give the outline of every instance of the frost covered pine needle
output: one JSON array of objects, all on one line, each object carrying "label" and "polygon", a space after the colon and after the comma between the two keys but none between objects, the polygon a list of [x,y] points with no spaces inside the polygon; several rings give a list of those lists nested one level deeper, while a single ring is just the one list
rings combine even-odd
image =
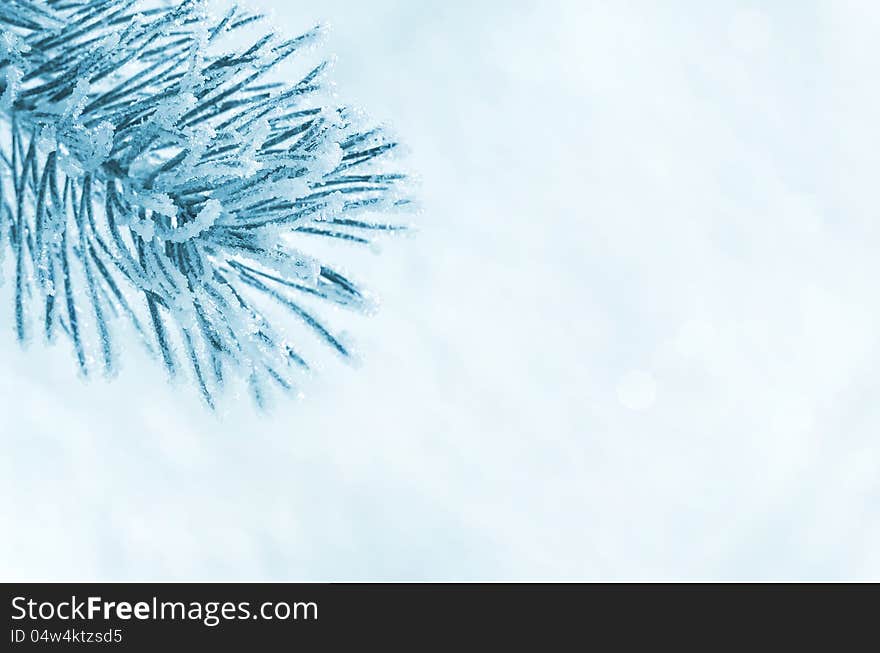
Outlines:
[{"label": "frost covered pine needle", "polygon": [[111,375],[117,364],[116,322],[128,321],[173,376],[187,366],[210,407],[228,374],[245,375],[259,404],[271,384],[290,390],[294,371],[309,365],[267,315],[266,303],[277,303],[344,358],[350,349],[302,303],[307,296],[352,309],[368,308],[366,293],[342,273],[290,245],[289,234],[298,233],[368,245],[374,235],[402,228],[375,215],[407,208],[406,177],[391,167],[396,143],[380,129],[364,126],[357,111],[325,103],[322,63],[293,85],[266,80],[267,73],[317,39],[319,28],[289,40],[267,32],[241,50],[223,50],[224,38],[261,18],[237,8],[213,18],[202,1],[188,0],[175,5],[143,0],[1,0],[0,17],[0,257],[11,255],[15,334],[22,343],[40,333],[49,341],[68,338],[84,376],[97,367]]}]

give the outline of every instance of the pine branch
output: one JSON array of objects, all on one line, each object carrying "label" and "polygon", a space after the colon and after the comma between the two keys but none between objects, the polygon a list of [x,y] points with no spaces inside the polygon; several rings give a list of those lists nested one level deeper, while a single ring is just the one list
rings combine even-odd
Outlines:
[{"label": "pine branch", "polygon": [[222,51],[224,35],[252,25],[259,17],[234,8],[221,18],[211,18],[202,1],[186,0],[175,6],[141,0],[4,0],[0,9],[0,255],[10,251],[14,270],[15,333],[23,343],[40,331],[51,342],[60,335],[71,343],[83,375],[89,375],[96,364],[110,375],[117,369],[117,321],[128,321],[173,376],[188,367],[209,407],[230,372],[248,377],[256,401],[261,404],[270,383],[290,390],[292,373],[309,365],[266,316],[266,303],[277,302],[342,357],[351,356],[348,347],[302,304],[309,297],[350,309],[369,310],[368,294],[346,276],[290,245],[287,235],[298,233],[365,244],[377,233],[400,230],[399,226],[369,219],[370,214],[409,208],[405,175],[389,168],[389,155],[399,146],[380,129],[361,127],[362,119],[354,110],[322,103],[323,63],[292,85],[267,81],[267,75],[284,60],[299,54],[319,36],[319,28],[286,41],[270,32],[240,51]]}]

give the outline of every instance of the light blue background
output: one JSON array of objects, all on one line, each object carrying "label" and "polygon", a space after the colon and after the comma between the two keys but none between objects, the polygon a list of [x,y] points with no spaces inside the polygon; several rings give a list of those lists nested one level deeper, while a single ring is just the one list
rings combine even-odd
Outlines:
[{"label": "light blue background", "polygon": [[189,386],[167,386],[160,368],[131,346],[117,381],[79,381],[68,350],[14,346],[8,283],[0,315],[0,432],[0,578],[61,580],[722,579],[880,579],[880,329],[878,183],[880,148],[880,4],[869,2],[417,2],[406,0],[275,2],[276,23],[295,33],[324,18],[334,26],[325,48],[340,55],[334,75],[341,95],[393,124],[411,147],[410,164],[423,178],[419,236],[385,243],[381,257],[336,246],[326,252],[381,292],[385,305],[376,318],[333,317],[355,335],[365,358],[361,369],[348,369],[329,358],[302,402],[281,402],[268,417],[256,417],[248,401],[230,402],[221,418],[206,415]]}]

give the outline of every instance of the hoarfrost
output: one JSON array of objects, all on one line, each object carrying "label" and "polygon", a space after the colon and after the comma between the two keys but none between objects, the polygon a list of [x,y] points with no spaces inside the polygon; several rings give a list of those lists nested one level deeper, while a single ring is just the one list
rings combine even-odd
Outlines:
[{"label": "hoarfrost", "polygon": [[0,258],[11,251],[15,269],[15,331],[22,342],[40,327],[49,341],[67,337],[84,376],[98,363],[111,375],[118,367],[114,321],[128,321],[174,376],[187,367],[209,407],[231,372],[247,379],[259,403],[266,401],[269,385],[292,391],[294,374],[309,366],[270,315],[269,304],[279,305],[319,340],[350,361],[354,350],[347,338],[334,335],[316,311],[327,305],[372,313],[377,301],[346,275],[292,245],[291,235],[302,234],[371,247],[376,235],[400,231],[401,226],[361,218],[362,214],[411,207],[406,178],[391,162],[398,143],[357,111],[336,107],[323,63],[291,86],[265,78],[283,60],[314,46],[324,31],[318,27],[293,40],[270,34],[239,50],[223,49],[223,37],[257,18],[235,6],[223,19],[210,18],[203,2],[186,2],[161,8],[145,0],[71,0],[49,3],[15,0],[27,18],[0,8],[0,129],[6,129],[13,156],[0,158],[0,202],[16,207],[11,222],[0,212]]}]

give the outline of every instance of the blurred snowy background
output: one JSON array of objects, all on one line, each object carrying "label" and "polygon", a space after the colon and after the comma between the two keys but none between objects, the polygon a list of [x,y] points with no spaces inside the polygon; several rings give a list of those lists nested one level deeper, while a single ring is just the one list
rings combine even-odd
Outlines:
[{"label": "blurred snowy background", "polygon": [[251,0],[276,10],[275,22],[296,33],[322,18],[333,25],[326,49],[339,55],[335,73],[340,95],[394,125],[412,148],[411,164],[424,178],[419,237],[386,242],[381,256],[337,247],[328,253],[381,293],[385,305],[376,318],[335,317],[355,335],[365,358],[361,370],[328,361],[303,402],[280,402],[267,417],[256,417],[248,399],[230,405],[220,418],[206,414],[191,388],[166,385],[162,370],[132,345],[116,382],[80,382],[67,349],[15,346],[8,284],[3,290],[0,347],[0,579],[358,580],[437,579],[880,579],[880,224],[877,175],[880,170],[880,4],[872,2],[670,2],[327,0],[317,3]]}]

